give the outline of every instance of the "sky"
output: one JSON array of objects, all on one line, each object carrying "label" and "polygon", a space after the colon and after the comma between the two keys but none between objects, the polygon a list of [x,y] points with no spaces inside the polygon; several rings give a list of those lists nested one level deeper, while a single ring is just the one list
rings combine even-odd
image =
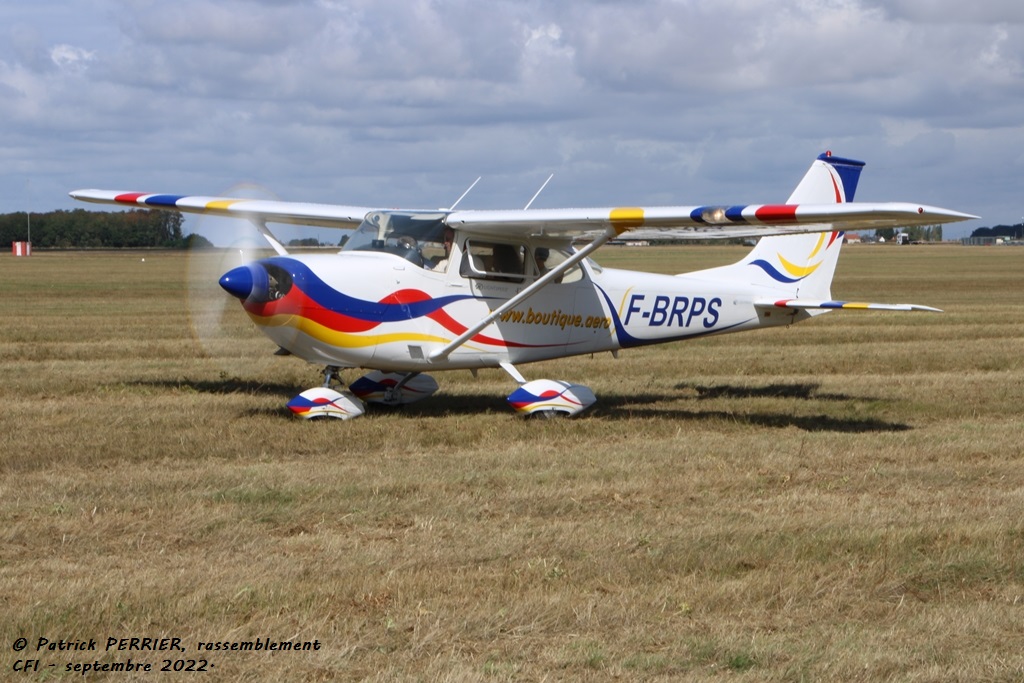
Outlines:
[{"label": "sky", "polygon": [[[867,162],[856,199],[924,203],[975,214],[983,219],[946,227],[947,238],[984,226],[1024,221],[1024,4],[1018,0],[583,0],[351,0],[49,0],[0,4],[0,213],[102,207],[74,202],[67,192],[87,188],[182,194],[245,196],[368,206],[434,208],[450,206],[477,177],[483,177],[459,208],[522,208],[551,173],[556,174],[533,207],[779,203],[784,201],[818,153],[826,151]],[[185,226],[218,241],[212,218]],[[274,229],[286,241],[297,228]]]}]

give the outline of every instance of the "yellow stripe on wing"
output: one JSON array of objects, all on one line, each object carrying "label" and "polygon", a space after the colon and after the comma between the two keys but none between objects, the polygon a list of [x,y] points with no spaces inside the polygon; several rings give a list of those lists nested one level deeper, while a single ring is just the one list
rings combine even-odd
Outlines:
[{"label": "yellow stripe on wing", "polygon": [[215,211],[228,211],[232,205],[246,200],[230,199],[223,200],[219,200],[208,202],[205,206],[206,210]]},{"label": "yellow stripe on wing", "polygon": [[619,207],[611,210],[609,219],[612,225],[618,234],[637,227],[644,225],[645,220],[644,213],[644,209],[637,207]]}]

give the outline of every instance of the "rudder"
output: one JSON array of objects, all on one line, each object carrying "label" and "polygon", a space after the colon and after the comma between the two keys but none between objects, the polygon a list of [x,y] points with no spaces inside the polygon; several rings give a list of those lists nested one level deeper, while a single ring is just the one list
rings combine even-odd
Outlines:
[{"label": "rudder", "polygon": [[853,201],[864,162],[833,156],[828,150],[816,159],[788,199],[786,204],[818,204],[845,203]]}]

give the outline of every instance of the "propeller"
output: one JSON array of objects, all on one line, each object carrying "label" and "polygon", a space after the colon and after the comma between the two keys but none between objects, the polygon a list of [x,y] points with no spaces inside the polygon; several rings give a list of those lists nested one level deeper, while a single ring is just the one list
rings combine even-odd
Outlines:
[{"label": "propeller", "polygon": [[[203,351],[221,370],[222,375],[241,376],[262,355],[269,356],[273,351],[271,344],[253,325],[237,299],[218,283],[225,274],[275,255],[266,240],[249,220],[241,219],[199,216],[194,232],[209,236],[216,248],[198,248],[190,250],[187,270],[188,306],[192,335]],[[267,189],[253,185],[239,185],[228,190],[223,196],[257,199],[275,199]],[[262,269],[257,266],[243,269],[258,276]]]}]

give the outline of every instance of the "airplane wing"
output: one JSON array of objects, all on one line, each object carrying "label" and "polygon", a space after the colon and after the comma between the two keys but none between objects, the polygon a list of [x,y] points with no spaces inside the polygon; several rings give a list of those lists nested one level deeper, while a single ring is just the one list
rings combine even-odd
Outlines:
[{"label": "airplane wing", "polygon": [[935,207],[905,203],[853,203],[839,204],[801,204],[722,206],[631,207],[582,209],[550,209],[497,211],[463,210],[453,212],[446,217],[447,225],[480,233],[529,236],[575,237],[599,233],[612,229],[618,234],[629,232],[631,237],[686,239],[695,240],[834,231],[846,231],[942,224],[978,218],[972,215]]},{"label": "airplane wing", "polygon": [[[942,224],[978,218],[972,215],[935,207],[905,203],[853,203],[838,204],[802,204],[715,206],[684,206],[507,210],[458,210],[449,212],[444,221],[451,227],[481,234],[528,237],[537,236],[570,238],[627,233],[636,238],[693,240],[753,237],[784,234],[862,230]],[[76,190],[69,195],[81,201],[247,219],[257,224],[278,223],[339,228],[356,228],[368,212],[381,209],[371,207],[203,196],[194,196],[101,190]]]},{"label": "airplane wing", "polygon": [[376,209],[371,207],[245,199],[222,197],[155,194],[90,189],[72,191],[69,196],[82,201],[138,208],[159,209],[246,219],[259,223],[267,222],[339,228],[355,228],[360,224],[366,214]]}]

